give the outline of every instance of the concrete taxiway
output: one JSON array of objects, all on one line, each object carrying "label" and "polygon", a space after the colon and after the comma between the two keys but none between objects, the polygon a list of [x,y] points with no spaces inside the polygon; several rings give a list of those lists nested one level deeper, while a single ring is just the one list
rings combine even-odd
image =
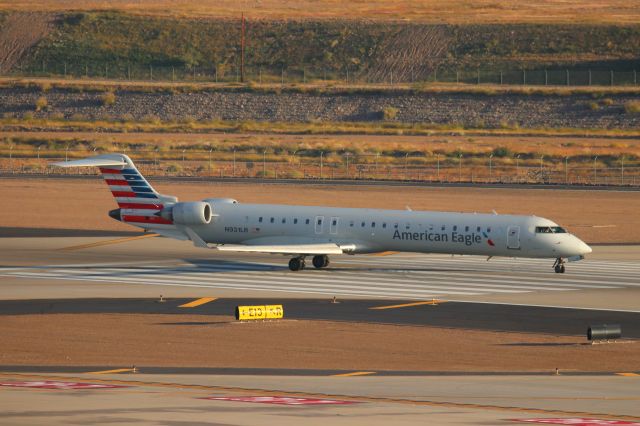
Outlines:
[{"label": "concrete taxiway", "polygon": [[[7,424],[74,424],[119,423],[149,425],[220,424],[229,425],[278,424],[414,424],[525,424],[517,419],[546,418],[620,420],[635,424],[640,421],[638,377],[529,377],[525,376],[419,377],[390,377],[342,376],[326,377],[155,375],[93,371],[87,374],[0,373],[0,422]],[[100,388],[87,385],[112,387]]]}]

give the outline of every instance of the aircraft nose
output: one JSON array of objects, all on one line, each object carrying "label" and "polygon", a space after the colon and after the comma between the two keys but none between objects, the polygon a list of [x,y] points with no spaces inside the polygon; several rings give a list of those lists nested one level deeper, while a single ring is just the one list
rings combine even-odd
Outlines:
[{"label": "aircraft nose", "polygon": [[591,247],[585,243],[581,241],[580,242],[582,247],[581,248],[581,254],[589,254],[593,251]]}]

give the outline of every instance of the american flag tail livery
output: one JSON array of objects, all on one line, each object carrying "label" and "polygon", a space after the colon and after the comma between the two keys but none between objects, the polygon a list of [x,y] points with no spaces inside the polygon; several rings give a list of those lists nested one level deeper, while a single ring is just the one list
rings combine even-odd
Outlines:
[{"label": "american flag tail livery", "polygon": [[53,165],[61,167],[98,167],[102,175],[118,204],[119,208],[109,212],[109,216],[120,221],[147,229],[160,230],[174,228],[173,219],[162,213],[164,208],[178,203],[176,197],[159,194],[145,179],[128,156],[123,154],[107,154],[85,159],[55,163]]}]

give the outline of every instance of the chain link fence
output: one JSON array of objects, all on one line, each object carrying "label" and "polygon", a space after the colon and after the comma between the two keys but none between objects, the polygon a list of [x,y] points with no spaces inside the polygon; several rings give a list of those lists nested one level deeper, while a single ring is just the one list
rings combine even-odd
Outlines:
[{"label": "chain link fence", "polygon": [[[431,82],[477,84],[552,86],[638,86],[638,71],[629,69],[585,69],[565,68],[523,70],[469,69],[441,69],[428,67],[428,72],[403,73],[402,79],[391,70],[382,78],[371,78],[368,73],[347,65],[338,70],[334,68],[317,66],[277,67],[245,66],[243,75],[240,65],[223,64],[208,66],[163,66],[151,65],[145,66],[115,62],[100,67],[93,64],[71,63],[48,63],[43,61],[39,70],[16,68],[10,75],[16,77],[39,77],[85,79],[104,79],[130,81],[199,82],[237,83],[242,82],[292,84],[322,82],[332,83],[339,82],[349,84],[391,84],[426,83]],[[429,75],[420,79],[418,75]]]},{"label": "chain link fence", "polygon": [[[466,158],[462,156],[412,156],[409,152],[403,156],[391,157],[372,154],[332,153],[299,151],[285,154],[190,150],[138,150],[126,152],[144,175],[154,177],[228,178],[323,180],[364,180],[463,183],[486,183],[617,186],[640,186],[640,163],[637,159],[613,158],[551,158],[474,156]],[[93,168],[65,169],[48,166],[52,162],[83,158],[101,153],[99,151],[42,149],[38,150],[23,150],[3,148],[0,152],[0,175],[25,174],[54,176],[65,175],[97,175],[97,170]]]}]

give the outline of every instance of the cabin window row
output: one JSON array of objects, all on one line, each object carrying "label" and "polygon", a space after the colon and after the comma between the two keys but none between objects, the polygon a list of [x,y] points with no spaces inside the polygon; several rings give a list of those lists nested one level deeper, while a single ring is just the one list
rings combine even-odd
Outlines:
[{"label": "cabin window row", "polygon": [[[459,228],[461,233],[464,228],[464,232],[470,232],[474,227],[472,226],[461,226],[453,225],[451,229],[454,232],[458,232]],[[544,227],[547,229],[536,228],[536,232],[567,232],[559,228],[557,231],[555,226],[552,231],[548,227]],[[370,222],[362,221],[360,223],[360,228],[366,228],[368,223],[370,228],[376,228],[377,224],[375,221]],[[339,221],[333,217],[331,225],[335,227]],[[356,222],[352,219],[348,224],[352,228],[356,226]],[[270,217],[268,221],[272,224],[276,222],[276,217]],[[291,222],[294,224],[299,224],[299,219],[294,217]],[[384,221],[381,225],[381,229],[386,229],[388,224]],[[400,225],[399,223],[393,223],[393,229],[399,229]],[[475,227],[475,232],[482,232],[482,228],[479,226]],[[411,224],[407,223],[403,226],[408,230],[411,229]],[[440,227],[440,231],[446,231],[447,227],[445,224]],[[323,219],[317,218],[317,225],[322,225]],[[304,219],[304,224],[309,225],[310,223],[310,218]],[[432,231],[436,228],[432,225],[428,225],[428,230]],[[287,223],[287,218],[282,218],[280,223],[285,224]],[[264,219],[263,217],[259,217],[257,222],[263,223]],[[487,227],[486,230],[487,234],[491,232],[491,227]]]}]

